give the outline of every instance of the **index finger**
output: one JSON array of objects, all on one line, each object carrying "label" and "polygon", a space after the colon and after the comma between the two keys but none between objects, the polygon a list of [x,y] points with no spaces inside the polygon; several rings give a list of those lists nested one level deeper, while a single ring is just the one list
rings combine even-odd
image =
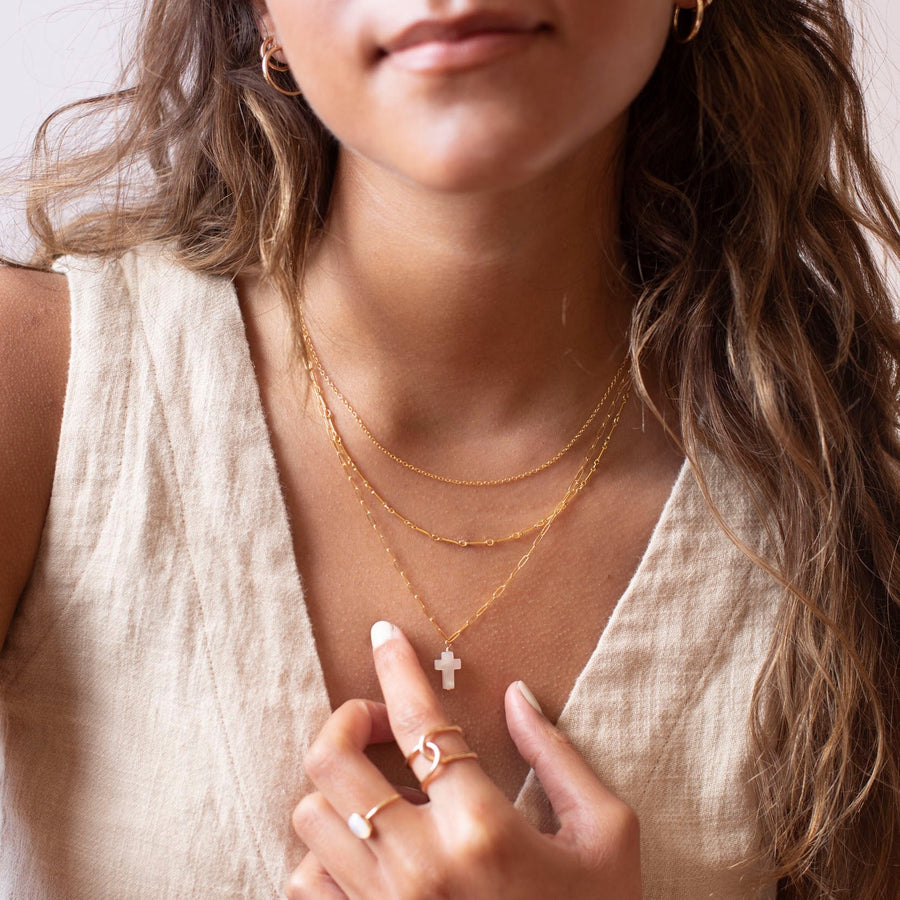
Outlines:
[{"label": "index finger", "polygon": [[[434,732],[441,732],[429,738],[431,748],[425,747],[426,753],[417,752],[409,762],[419,781],[425,778],[432,766],[430,759],[435,744],[443,760],[471,751],[462,735],[454,731],[440,731],[452,726],[419,663],[415,651],[400,629],[390,623],[381,621],[372,626],[371,634],[376,672],[384,697],[392,732],[399,747],[405,756],[412,754],[418,745],[423,746],[422,739]],[[466,785],[483,787],[488,780],[475,760],[461,759],[456,761],[440,762],[428,786],[429,795],[445,790],[457,790]]]}]

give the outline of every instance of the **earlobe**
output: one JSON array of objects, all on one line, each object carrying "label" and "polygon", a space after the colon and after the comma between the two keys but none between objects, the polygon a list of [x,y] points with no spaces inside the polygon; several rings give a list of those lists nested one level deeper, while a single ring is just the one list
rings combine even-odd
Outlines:
[{"label": "earlobe", "polygon": [[264,73],[270,69],[279,72],[287,72],[288,68],[280,43],[277,39],[275,25],[267,6],[263,0],[252,0],[261,42],[260,56],[263,61],[263,69]]},{"label": "earlobe", "polygon": [[[258,29],[260,34],[260,41],[264,40],[275,35],[275,26],[267,6],[264,0],[252,0],[252,4]],[[283,60],[278,61],[283,63]]]}]

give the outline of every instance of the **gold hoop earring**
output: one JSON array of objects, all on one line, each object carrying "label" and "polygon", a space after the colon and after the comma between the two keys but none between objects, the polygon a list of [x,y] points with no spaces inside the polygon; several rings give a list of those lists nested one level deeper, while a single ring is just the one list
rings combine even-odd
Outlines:
[{"label": "gold hoop earring", "polygon": [[302,90],[289,90],[282,87],[273,79],[272,72],[283,73],[289,71],[289,66],[274,59],[274,54],[280,52],[282,49],[272,36],[268,36],[263,41],[260,48],[261,66],[264,79],[268,85],[283,95],[291,97],[302,95]]},{"label": "gold hoop earring", "polygon": [[[265,59],[266,55],[270,49],[274,52],[278,52],[282,49],[273,36],[266,36],[261,45],[259,53],[261,60]],[[272,70],[280,72],[286,72],[289,68],[286,63],[282,63],[273,57],[270,57],[268,67]]]},{"label": "gold hoop earring", "polygon": [[702,26],[705,9],[711,0],[697,0],[692,28],[686,36],[682,37],[681,32],[679,19],[683,9],[680,5],[675,5],[672,29],[675,39],[678,43],[685,44],[692,42],[698,35]]}]

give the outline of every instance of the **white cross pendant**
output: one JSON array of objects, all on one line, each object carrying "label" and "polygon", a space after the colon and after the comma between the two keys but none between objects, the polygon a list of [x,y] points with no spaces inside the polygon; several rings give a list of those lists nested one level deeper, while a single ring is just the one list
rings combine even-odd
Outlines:
[{"label": "white cross pendant", "polygon": [[443,651],[440,659],[434,661],[434,668],[442,673],[442,686],[444,690],[451,690],[455,689],[455,671],[461,669],[462,664],[460,659],[456,658],[452,650],[448,650]]}]

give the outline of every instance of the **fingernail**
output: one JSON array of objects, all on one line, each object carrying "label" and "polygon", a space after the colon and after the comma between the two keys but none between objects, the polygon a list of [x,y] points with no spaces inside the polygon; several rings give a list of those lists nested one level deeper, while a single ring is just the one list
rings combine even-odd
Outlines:
[{"label": "fingernail", "polygon": [[430,801],[427,794],[420,790],[408,786],[395,784],[393,786],[398,793],[407,801],[415,805],[422,805]]},{"label": "fingernail", "polygon": [[373,649],[375,649],[394,637],[396,633],[396,629],[391,623],[382,620],[375,623],[371,629],[371,641]]},{"label": "fingernail", "polygon": [[539,714],[543,715],[543,711],[538,701],[532,692],[523,681],[519,680],[517,684],[518,689],[524,698]]}]

